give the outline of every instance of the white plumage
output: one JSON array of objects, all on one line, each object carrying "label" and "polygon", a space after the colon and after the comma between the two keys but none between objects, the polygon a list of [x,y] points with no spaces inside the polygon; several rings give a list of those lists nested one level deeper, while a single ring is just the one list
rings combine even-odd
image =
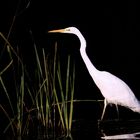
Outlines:
[{"label": "white plumage", "polygon": [[97,69],[95,67],[90,60],[86,53],[86,40],[78,29],[74,27],[68,27],[68,28],[56,30],[48,31],[50,32],[69,33],[74,34],[79,38],[80,42],[80,53],[83,60],[88,70],[88,71],[92,78],[95,83],[101,92],[104,98],[104,107],[101,119],[102,120],[104,115],[107,104],[115,104],[116,106],[119,105],[126,107],[132,110],[132,111],[140,113],[140,104],[138,100],[135,96],[133,92],[126,83],[119,78],[112,74],[108,72],[104,71],[100,71]]}]

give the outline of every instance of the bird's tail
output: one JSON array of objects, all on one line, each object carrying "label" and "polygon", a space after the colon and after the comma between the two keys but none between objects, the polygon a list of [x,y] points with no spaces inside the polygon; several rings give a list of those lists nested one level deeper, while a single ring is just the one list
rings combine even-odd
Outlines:
[{"label": "bird's tail", "polygon": [[137,105],[136,105],[133,107],[131,107],[131,110],[134,110],[132,111],[140,113],[140,101],[138,101]]}]

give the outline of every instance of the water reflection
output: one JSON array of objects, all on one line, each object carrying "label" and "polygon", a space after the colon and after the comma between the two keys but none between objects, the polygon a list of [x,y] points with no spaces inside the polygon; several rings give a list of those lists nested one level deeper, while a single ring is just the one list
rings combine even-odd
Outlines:
[{"label": "water reflection", "polygon": [[110,139],[113,140],[117,140],[121,139],[126,140],[131,140],[129,139],[134,140],[138,139],[140,140],[140,121],[139,119],[136,119],[132,120],[107,120],[103,122],[101,122],[99,123],[100,135],[101,133],[100,137],[101,139],[110,140]]},{"label": "water reflection", "polygon": [[104,134],[106,136],[101,137],[101,139],[110,140],[117,140],[122,139],[124,140],[128,140],[132,139],[130,140],[135,139],[140,139],[140,135],[139,137],[140,133],[140,132],[136,132],[138,133],[125,134],[113,135],[107,136]]},{"label": "water reflection", "polygon": [[[120,121],[108,120],[103,122],[86,120],[81,120],[79,121],[75,121],[73,124],[73,128],[70,134],[65,136],[59,135],[47,134],[45,133],[44,135],[44,131],[38,130],[40,132],[33,133],[33,135],[26,137],[17,137],[12,138],[7,136],[6,139],[7,140],[31,140],[29,139],[36,140],[75,140],[88,139],[103,140],[101,139],[108,140],[121,140],[119,139],[128,140],[135,140],[139,139],[140,140],[140,120],[122,120],[124,121],[118,120]],[[2,139],[1,137],[0,139]]]}]

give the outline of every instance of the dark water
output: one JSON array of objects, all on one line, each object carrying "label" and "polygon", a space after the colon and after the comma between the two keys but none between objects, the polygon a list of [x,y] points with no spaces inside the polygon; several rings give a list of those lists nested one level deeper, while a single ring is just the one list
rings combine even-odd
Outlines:
[{"label": "dark water", "polygon": [[99,139],[97,140],[104,139],[123,139],[140,139],[140,120],[107,120],[105,121],[99,121],[95,122],[91,121],[88,122],[88,121],[79,122],[79,128],[75,129],[72,134],[73,138],[73,140],[79,140],[83,138],[86,139]]},{"label": "dark water", "polygon": [[101,136],[100,134],[99,139],[117,139],[115,140],[120,139],[126,139],[124,140],[131,139],[140,139],[140,121],[139,119],[135,120],[131,119],[133,120],[129,120],[125,119],[127,120],[110,120],[102,122],[101,121],[99,129],[101,133]]},{"label": "dark water", "polygon": [[[75,140],[88,139],[99,140],[104,139],[108,140],[110,139],[114,140],[121,139],[125,140],[140,139],[140,114],[135,113],[130,110],[127,109],[122,107],[119,107],[119,119],[116,112],[115,107],[111,106],[112,107],[108,106],[103,120],[101,122],[100,119],[102,111],[102,103],[100,107],[99,103],[91,103],[87,102],[85,103],[79,103],[75,104],[74,108],[75,110],[73,118],[71,135],[68,137],[60,135],[61,136],[56,135],[53,133],[49,135],[43,132],[42,129],[35,129],[35,131],[31,132],[31,135],[27,137],[10,137],[7,135],[1,138],[0,139],[1,140],[5,139],[6,140]],[[39,127],[37,124],[37,128]]]},{"label": "dark water", "polygon": [[48,138],[40,132],[39,131],[40,135],[37,136],[36,137],[34,133],[33,136],[27,137],[18,137],[14,138],[7,136],[6,137],[0,139],[13,140],[52,140],[75,140],[88,139],[99,140],[103,139],[108,140],[115,140],[119,139],[128,140],[140,139],[140,120],[110,120],[102,121],[79,120],[80,121],[75,121],[73,124],[73,128],[71,134],[72,135],[68,137],[64,136],[61,136],[57,137],[53,136],[49,138]]}]

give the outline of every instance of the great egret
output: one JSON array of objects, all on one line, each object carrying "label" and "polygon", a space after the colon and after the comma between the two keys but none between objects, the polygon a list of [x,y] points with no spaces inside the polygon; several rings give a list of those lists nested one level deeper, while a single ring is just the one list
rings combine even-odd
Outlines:
[{"label": "great egret", "polygon": [[52,30],[48,32],[51,33],[65,33],[74,34],[79,38],[80,42],[80,53],[83,60],[88,70],[88,71],[92,78],[95,83],[101,92],[104,98],[104,106],[101,118],[102,121],[104,115],[107,104],[115,104],[116,106],[119,105],[123,106],[132,110],[132,111],[140,113],[140,103],[136,97],[135,96],[133,92],[126,83],[119,78],[112,74],[108,72],[104,71],[99,71],[92,63],[86,53],[86,40],[78,29],[74,27],[68,27],[68,28],[56,30]]}]

